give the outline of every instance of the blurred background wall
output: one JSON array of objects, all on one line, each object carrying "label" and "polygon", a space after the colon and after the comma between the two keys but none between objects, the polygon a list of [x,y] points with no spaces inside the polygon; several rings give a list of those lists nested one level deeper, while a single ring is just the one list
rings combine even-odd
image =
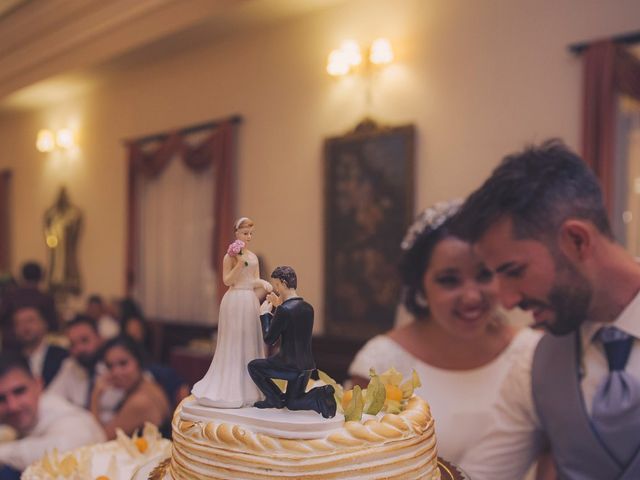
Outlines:
[{"label": "blurred background wall", "polygon": [[[442,199],[466,195],[482,181],[504,154],[549,137],[559,137],[578,150],[581,107],[581,61],[566,49],[569,44],[639,29],[640,3],[635,0],[479,0],[354,0],[316,3],[313,9],[288,15],[268,15],[268,1],[264,12],[245,22],[220,24],[220,17],[198,19],[172,33],[94,63],[85,57],[52,76],[6,94],[0,104],[0,167],[13,170],[11,233],[13,270],[27,259],[46,260],[41,218],[64,184],[73,203],[84,210],[84,231],[78,254],[87,292],[121,296],[124,290],[125,243],[126,155],[122,140],[236,114],[242,115],[236,169],[238,215],[252,216],[257,225],[253,251],[263,254],[268,265],[291,264],[299,272],[300,292],[317,308],[317,330],[322,331],[323,305],[323,140],[347,132],[366,116],[388,125],[415,124],[417,131],[416,170],[416,209]],[[372,77],[331,78],[325,71],[327,54],[347,38],[365,43],[384,36],[393,43],[396,61]],[[79,149],[73,156],[43,155],[33,145],[39,128],[76,125]],[[371,81],[371,102],[366,102],[366,81]],[[117,31],[109,41],[118,42]]]}]

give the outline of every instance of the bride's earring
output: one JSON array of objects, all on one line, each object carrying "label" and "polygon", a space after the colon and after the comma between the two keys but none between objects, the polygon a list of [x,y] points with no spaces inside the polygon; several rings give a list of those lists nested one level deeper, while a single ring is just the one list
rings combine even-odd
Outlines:
[{"label": "bride's earring", "polygon": [[428,302],[423,292],[421,291],[417,291],[414,298],[415,298],[415,303],[419,306],[423,308],[427,308],[428,306]]}]

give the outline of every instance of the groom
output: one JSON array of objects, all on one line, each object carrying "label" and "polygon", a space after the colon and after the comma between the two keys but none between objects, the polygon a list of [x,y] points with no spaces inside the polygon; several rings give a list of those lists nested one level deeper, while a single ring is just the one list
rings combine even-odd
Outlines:
[{"label": "groom", "polygon": [[[314,318],[313,307],[296,294],[297,278],[294,270],[287,266],[278,266],[271,275],[274,292],[269,294],[260,309],[264,342],[272,346],[281,338],[280,348],[277,353],[265,359],[255,359],[248,363],[248,370],[251,377],[267,399],[254,403],[256,408],[282,408],[286,407],[290,410],[314,410],[326,418],[334,417],[336,410],[333,387],[329,385],[314,388],[307,392],[306,387],[315,365],[311,350],[312,330]],[[273,381],[274,378],[287,380],[287,387],[284,394]],[[271,312],[275,306],[275,313]]]}]

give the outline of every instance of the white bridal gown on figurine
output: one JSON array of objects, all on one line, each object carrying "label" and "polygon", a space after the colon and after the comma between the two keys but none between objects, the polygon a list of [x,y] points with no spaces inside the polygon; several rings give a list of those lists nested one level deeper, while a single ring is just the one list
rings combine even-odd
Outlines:
[{"label": "white bridal gown on figurine", "polygon": [[248,265],[243,267],[235,284],[227,290],[221,301],[218,322],[217,344],[213,360],[205,376],[193,386],[192,392],[199,404],[221,408],[239,408],[245,406],[252,406],[254,402],[261,400],[263,396],[250,377],[247,368],[248,361],[258,358],[264,358],[264,346],[259,316],[259,302],[252,285],[255,279],[258,266],[258,259],[253,253],[248,252],[237,259],[241,262],[247,261]]}]

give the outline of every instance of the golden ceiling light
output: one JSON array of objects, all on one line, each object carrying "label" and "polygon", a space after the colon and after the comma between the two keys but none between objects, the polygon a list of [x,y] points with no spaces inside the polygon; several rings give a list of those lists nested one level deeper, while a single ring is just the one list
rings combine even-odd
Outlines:
[{"label": "golden ceiling light", "polygon": [[55,139],[54,135],[52,131],[45,129],[43,129],[38,132],[36,142],[36,146],[37,150],[44,153],[53,151],[55,148]]},{"label": "golden ceiling light", "polygon": [[359,65],[362,61],[362,55],[360,50],[360,46],[353,40],[348,40],[343,42],[339,50],[342,51],[350,67],[355,67]]},{"label": "golden ceiling light", "polygon": [[71,128],[62,128],[54,132],[54,131],[47,129],[42,129],[38,132],[36,142],[36,147],[38,151],[45,153],[51,152],[55,150],[59,150],[68,151],[76,148],[75,133]]},{"label": "golden ceiling light", "polygon": [[[343,76],[354,71],[359,65],[363,63],[363,56],[362,51],[358,43],[353,40],[345,40],[339,48],[334,50],[329,54],[327,65],[327,72],[333,76]],[[394,58],[392,46],[388,39],[380,38],[374,41],[366,50],[368,54],[364,63],[367,69],[372,65],[383,65],[391,63]]]},{"label": "golden ceiling light", "polygon": [[340,50],[333,50],[329,55],[327,66],[327,72],[332,76],[340,76],[345,75],[349,72],[350,66],[348,62],[347,58],[344,52]]},{"label": "golden ceiling light", "polygon": [[383,38],[379,38],[374,41],[371,46],[370,50],[369,59],[372,64],[379,65],[388,64],[392,62],[394,58],[393,50],[390,43],[387,39]]},{"label": "golden ceiling light", "polygon": [[67,150],[72,149],[75,145],[74,132],[68,128],[57,130],[56,135],[56,144],[59,148]]}]

